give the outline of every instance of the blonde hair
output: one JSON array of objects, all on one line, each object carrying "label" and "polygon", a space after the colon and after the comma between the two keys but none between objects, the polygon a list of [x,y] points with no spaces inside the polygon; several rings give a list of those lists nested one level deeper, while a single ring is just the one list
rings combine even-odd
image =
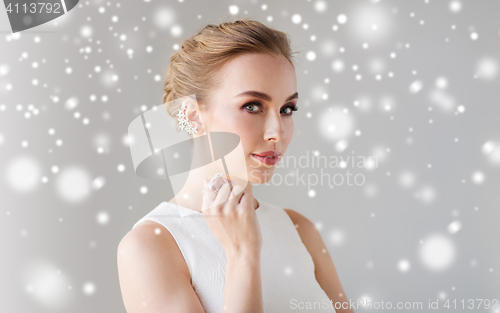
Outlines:
[{"label": "blonde hair", "polygon": [[281,54],[287,58],[294,68],[294,54],[299,52],[292,52],[287,34],[269,27],[255,20],[239,19],[232,22],[224,22],[218,25],[209,24],[197,33],[184,41],[180,49],[171,56],[164,84],[164,90],[163,101],[170,116],[175,116],[181,105],[177,99],[194,94],[200,107],[208,102],[209,91],[215,89],[220,82],[218,71],[225,63],[236,56],[246,53],[266,53],[276,57]]}]

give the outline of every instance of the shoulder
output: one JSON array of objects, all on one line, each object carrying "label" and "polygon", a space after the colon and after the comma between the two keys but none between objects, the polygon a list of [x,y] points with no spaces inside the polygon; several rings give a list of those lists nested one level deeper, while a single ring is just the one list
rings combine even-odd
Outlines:
[{"label": "shoulder", "polygon": [[316,248],[323,244],[320,233],[314,224],[306,217],[298,212],[291,209],[283,209],[288,215],[294,224],[296,229],[299,234],[300,238],[306,247],[309,252],[313,251],[317,251],[317,249],[311,249]]},{"label": "shoulder", "polygon": [[288,208],[284,208],[284,210],[288,215],[294,224],[301,237],[301,238],[304,242],[304,237],[303,239],[302,236],[310,236],[312,232],[313,233],[315,232],[319,234],[316,227],[315,226],[308,218],[294,210]]},{"label": "shoulder", "polygon": [[135,227],[128,232],[121,240],[118,247],[123,249],[124,248],[135,248],[133,249],[144,248],[145,251],[149,247],[163,244],[168,243],[170,235],[168,231],[165,231],[164,227],[153,221],[146,220],[141,222]]},{"label": "shoulder", "polygon": [[160,224],[152,221],[143,221],[125,235],[118,245],[117,260],[119,283],[124,304],[127,312],[145,312],[144,305],[148,305],[148,312],[163,312],[166,307],[173,312],[204,312],[201,304],[191,284],[190,273],[175,240],[167,229]]},{"label": "shoulder", "polygon": [[[312,258],[315,268],[315,273],[316,279],[329,298],[335,302],[341,302],[348,301],[342,286],[333,261],[323,241],[320,233],[316,227],[311,221],[301,214],[291,209],[284,209],[295,225],[301,239]],[[354,313],[350,309],[345,311]]]},{"label": "shoulder", "polygon": [[311,256],[315,265],[315,272],[317,273],[320,268],[322,262],[326,251],[326,247],[323,241],[320,233],[314,224],[307,218],[303,215],[294,210],[288,209],[284,209],[294,224],[299,235],[301,240]]},{"label": "shoulder", "polygon": [[119,268],[121,264],[124,267],[144,267],[156,265],[155,263],[166,262],[171,266],[181,273],[189,277],[189,271],[178,246],[175,240],[169,231],[160,224],[147,220],[140,223],[126,234],[121,240],[118,246],[117,253],[117,259]]},{"label": "shoulder", "polygon": [[288,208],[284,208],[284,210],[290,217],[295,223],[295,221],[302,223],[312,223],[306,217],[294,210]]}]

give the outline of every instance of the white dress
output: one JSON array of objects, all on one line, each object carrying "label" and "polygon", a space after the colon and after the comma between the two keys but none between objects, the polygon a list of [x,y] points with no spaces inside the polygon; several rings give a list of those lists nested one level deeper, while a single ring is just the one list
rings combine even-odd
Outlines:
[{"label": "white dress", "polygon": [[[256,209],[256,213],[262,234],[263,244],[261,252],[261,272],[264,312],[269,313],[335,311],[328,297],[315,279],[313,259],[302,242],[294,224],[284,209],[258,200],[260,206]],[[225,252],[221,243],[213,234],[207,224],[202,213],[168,202],[163,202],[138,221],[133,228],[140,222],[146,220],[154,221],[164,226],[173,236],[187,264],[191,278],[191,283],[206,313],[221,313],[223,305],[226,262]]]}]

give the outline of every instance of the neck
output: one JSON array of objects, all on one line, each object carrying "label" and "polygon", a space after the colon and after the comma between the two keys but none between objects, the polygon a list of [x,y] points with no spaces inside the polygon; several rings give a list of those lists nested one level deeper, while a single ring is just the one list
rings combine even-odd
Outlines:
[{"label": "neck", "polygon": [[[169,202],[200,212],[201,212],[203,200],[204,179],[209,179],[216,173],[225,172],[220,159],[215,161],[210,142],[210,135],[206,141],[199,138],[194,138],[192,148],[192,152],[189,153],[192,157],[190,170],[183,174],[176,175],[176,179],[171,179],[171,183],[175,196]],[[238,186],[245,186],[242,192],[253,199],[254,207],[256,210],[259,205],[257,200],[253,197],[252,188],[252,184],[246,180],[238,178],[249,175],[238,170],[231,170],[232,176],[223,175],[223,177],[236,181]],[[242,169],[246,172],[246,162],[237,162],[245,155],[240,143],[233,151],[224,157],[228,167],[232,169]],[[241,197],[241,192],[236,196]],[[188,175],[186,179],[184,175]],[[205,164],[202,166],[198,165]]]},{"label": "neck", "polygon": [[[185,183],[180,190],[176,193],[175,182],[172,182],[172,186],[174,190],[175,195],[169,202],[200,212],[201,212],[203,200],[204,179],[210,179],[215,173],[224,172],[224,170],[214,171],[214,169],[210,167],[204,167],[189,171],[187,179]],[[255,210],[259,207],[258,201],[253,196],[252,189],[253,185],[248,181],[246,186],[243,190],[246,196],[252,197]],[[233,177],[229,179],[236,180],[238,185],[243,186],[246,181]],[[241,198],[241,192],[236,196]]]}]

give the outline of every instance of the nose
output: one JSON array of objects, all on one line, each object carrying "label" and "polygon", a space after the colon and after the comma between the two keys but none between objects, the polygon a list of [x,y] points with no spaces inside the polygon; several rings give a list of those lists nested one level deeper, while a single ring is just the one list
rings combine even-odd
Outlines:
[{"label": "nose", "polygon": [[267,141],[276,142],[274,143],[279,142],[283,140],[285,136],[285,131],[283,127],[282,118],[278,112],[273,114],[269,115],[266,121],[266,126],[264,135],[264,139]]}]

